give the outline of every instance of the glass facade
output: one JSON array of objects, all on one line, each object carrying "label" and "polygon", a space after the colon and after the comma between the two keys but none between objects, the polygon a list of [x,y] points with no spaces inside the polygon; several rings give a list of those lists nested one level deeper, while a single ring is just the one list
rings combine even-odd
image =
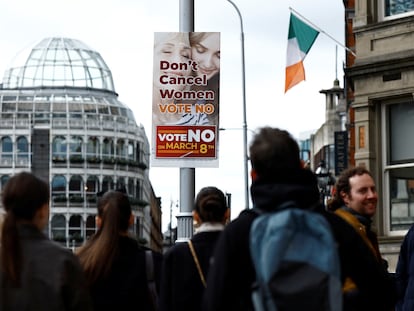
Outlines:
[{"label": "glass facade", "polygon": [[[80,41],[66,38],[46,38],[29,50],[19,53],[4,74],[3,82],[0,86],[0,169],[1,187],[17,171],[28,170],[50,181],[51,197],[50,223],[48,227],[50,237],[69,247],[78,246],[95,231],[96,200],[98,192],[125,187],[132,204],[136,224],[149,227],[151,222],[147,218],[151,191],[147,168],[149,164],[149,144],[144,129],[137,124],[130,108],[119,101],[115,90],[111,72],[98,52],[91,49]],[[133,225],[133,232],[137,237],[150,241],[150,236],[141,236],[150,231]]]}]

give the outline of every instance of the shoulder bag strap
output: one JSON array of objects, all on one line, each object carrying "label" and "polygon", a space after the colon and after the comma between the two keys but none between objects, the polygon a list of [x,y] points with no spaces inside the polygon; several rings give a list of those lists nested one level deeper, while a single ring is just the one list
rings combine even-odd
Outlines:
[{"label": "shoulder bag strap", "polygon": [[368,247],[373,253],[378,260],[381,260],[381,256],[372,243],[368,238],[365,227],[364,225],[360,223],[358,219],[350,213],[341,209],[337,209],[334,213],[341,217],[343,219],[352,226],[355,230],[361,237],[365,243]]},{"label": "shoulder bag strap", "polygon": [[192,255],[196,266],[199,274],[200,276],[201,281],[205,289],[206,287],[206,283],[204,275],[202,270],[197,256],[193,245],[191,240],[188,240],[187,242],[188,244]]}]

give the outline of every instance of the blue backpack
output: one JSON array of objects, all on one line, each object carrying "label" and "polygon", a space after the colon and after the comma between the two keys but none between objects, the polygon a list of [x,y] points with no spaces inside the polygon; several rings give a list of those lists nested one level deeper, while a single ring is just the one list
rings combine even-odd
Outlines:
[{"label": "blue backpack", "polygon": [[303,311],[342,311],[342,295],[340,273],[340,264],[336,242],[331,231],[330,225],[321,214],[308,210],[298,209],[295,202],[287,202],[278,207],[274,212],[266,213],[254,208],[259,215],[253,222],[250,232],[250,251],[256,273],[256,281],[252,290],[252,300],[256,310],[274,311],[278,310]]}]

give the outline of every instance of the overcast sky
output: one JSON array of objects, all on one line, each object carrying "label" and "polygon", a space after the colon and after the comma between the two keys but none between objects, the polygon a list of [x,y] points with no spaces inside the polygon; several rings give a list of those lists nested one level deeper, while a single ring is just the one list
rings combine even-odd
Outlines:
[{"label": "overcast sky", "polygon": [[[179,0],[14,0],[0,2],[0,73],[1,77],[15,55],[21,50],[38,42],[46,37],[59,36],[78,39],[99,52],[111,70],[119,99],[133,110],[137,121],[145,127],[147,136],[151,138],[152,70],[153,32],[179,31]],[[344,42],[344,13],[343,2],[339,0],[254,0],[234,0],[243,17],[245,44],[246,92],[248,136],[259,127],[267,125],[288,129],[296,138],[303,132],[319,128],[325,119],[325,97],[319,90],[332,88],[336,75],[342,84],[345,51],[339,46],[336,56],[336,43],[326,35],[320,34],[305,61],[306,80],[284,94],[285,65],[290,6],[339,42]],[[213,185],[232,195],[232,219],[244,208],[243,142],[242,137],[242,74],[240,20],[234,7],[227,0],[195,0],[195,31],[221,31],[221,78],[220,101],[220,126],[230,130],[220,132],[219,168],[196,168],[196,191],[205,186]],[[179,169],[150,167],[150,177],[156,195],[162,197],[163,215],[163,229],[168,225],[171,201],[175,207],[179,200]],[[173,221],[178,211],[173,209]]]}]

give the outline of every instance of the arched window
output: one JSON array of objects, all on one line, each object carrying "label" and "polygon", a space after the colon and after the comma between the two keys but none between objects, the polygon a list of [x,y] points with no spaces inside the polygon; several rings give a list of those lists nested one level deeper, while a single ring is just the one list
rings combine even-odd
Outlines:
[{"label": "arched window", "polygon": [[52,197],[54,197],[54,201],[56,202],[56,199],[59,198],[65,198],[66,200],[66,183],[67,185],[66,178],[62,175],[57,175],[53,177],[52,182]]},{"label": "arched window", "polygon": [[136,161],[137,160],[135,152],[135,150],[134,146],[132,142],[129,142],[128,145],[128,159],[134,161]]},{"label": "arched window", "polygon": [[91,136],[93,137],[89,137],[87,145],[87,157],[95,157],[95,158],[99,157],[99,141],[97,137],[95,136]]},{"label": "arched window", "polygon": [[3,159],[11,159],[13,155],[13,145],[12,141],[10,137],[6,136],[7,137],[3,137],[1,141],[2,146],[1,151],[2,152],[1,157]]},{"label": "arched window", "polygon": [[142,199],[141,189],[140,184],[141,186],[141,181],[139,180],[137,180],[136,185],[136,189],[135,194],[136,198]]},{"label": "arched window", "polygon": [[125,158],[126,154],[125,145],[125,141],[123,139],[119,139],[117,142],[116,154],[118,158]]},{"label": "arched window", "polygon": [[70,142],[70,152],[71,156],[74,155],[82,155],[82,145],[83,141],[81,137],[79,136],[72,136]]},{"label": "arched window", "polygon": [[114,183],[112,177],[108,176],[106,176],[103,178],[102,187],[102,191],[105,192],[109,190],[113,190],[114,188]]},{"label": "arched window", "polygon": [[0,183],[1,181],[1,188],[2,190],[9,179],[10,177],[8,175],[5,175],[1,176]]},{"label": "arched window", "polygon": [[59,242],[66,242],[66,220],[64,215],[58,214],[52,217],[51,223],[51,227],[52,239]]},{"label": "arched window", "polygon": [[80,245],[83,241],[84,238],[82,232],[82,219],[80,215],[72,215],[69,220],[69,240],[70,244],[72,247]]},{"label": "arched window", "polygon": [[99,181],[97,176],[89,176],[87,180],[85,191],[88,193],[97,194],[95,193],[99,192]]},{"label": "arched window", "polygon": [[136,159],[139,163],[140,162],[142,161],[141,150],[140,144],[141,143],[137,142],[136,147]]},{"label": "arched window", "polygon": [[75,175],[70,178],[69,187],[69,196],[71,201],[75,203],[79,203],[83,201],[83,181],[82,177],[78,175]]},{"label": "arched window", "polygon": [[106,138],[105,138],[103,142],[102,150],[102,154],[103,158],[112,158],[114,155],[114,144],[112,139]]},{"label": "arched window", "polygon": [[26,137],[22,136],[21,136],[17,138],[17,155],[18,159],[28,159],[28,141]]},{"label": "arched window", "polygon": [[56,162],[62,161],[66,161],[66,157],[67,147],[66,138],[62,136],[58,136],[53,139],[52,146],[52,160]]},{"label": "arched window", "polygon": [[96,229],[95,216],[88,216],[86,222],[86,239],[90,239],[88,238],[93,235],[96,231]]},{"label": "arched window", "polygon": [[129,196],[134,197],[135,197],[134,180],[131,178],[128,179],[128,184],[127,191],[129,195]]},{"label": "arched window", "polygon": [[122,189],[126,188],[126,186],[125,179],[123,177],[119,177],[117,180],[116,189]]}]

